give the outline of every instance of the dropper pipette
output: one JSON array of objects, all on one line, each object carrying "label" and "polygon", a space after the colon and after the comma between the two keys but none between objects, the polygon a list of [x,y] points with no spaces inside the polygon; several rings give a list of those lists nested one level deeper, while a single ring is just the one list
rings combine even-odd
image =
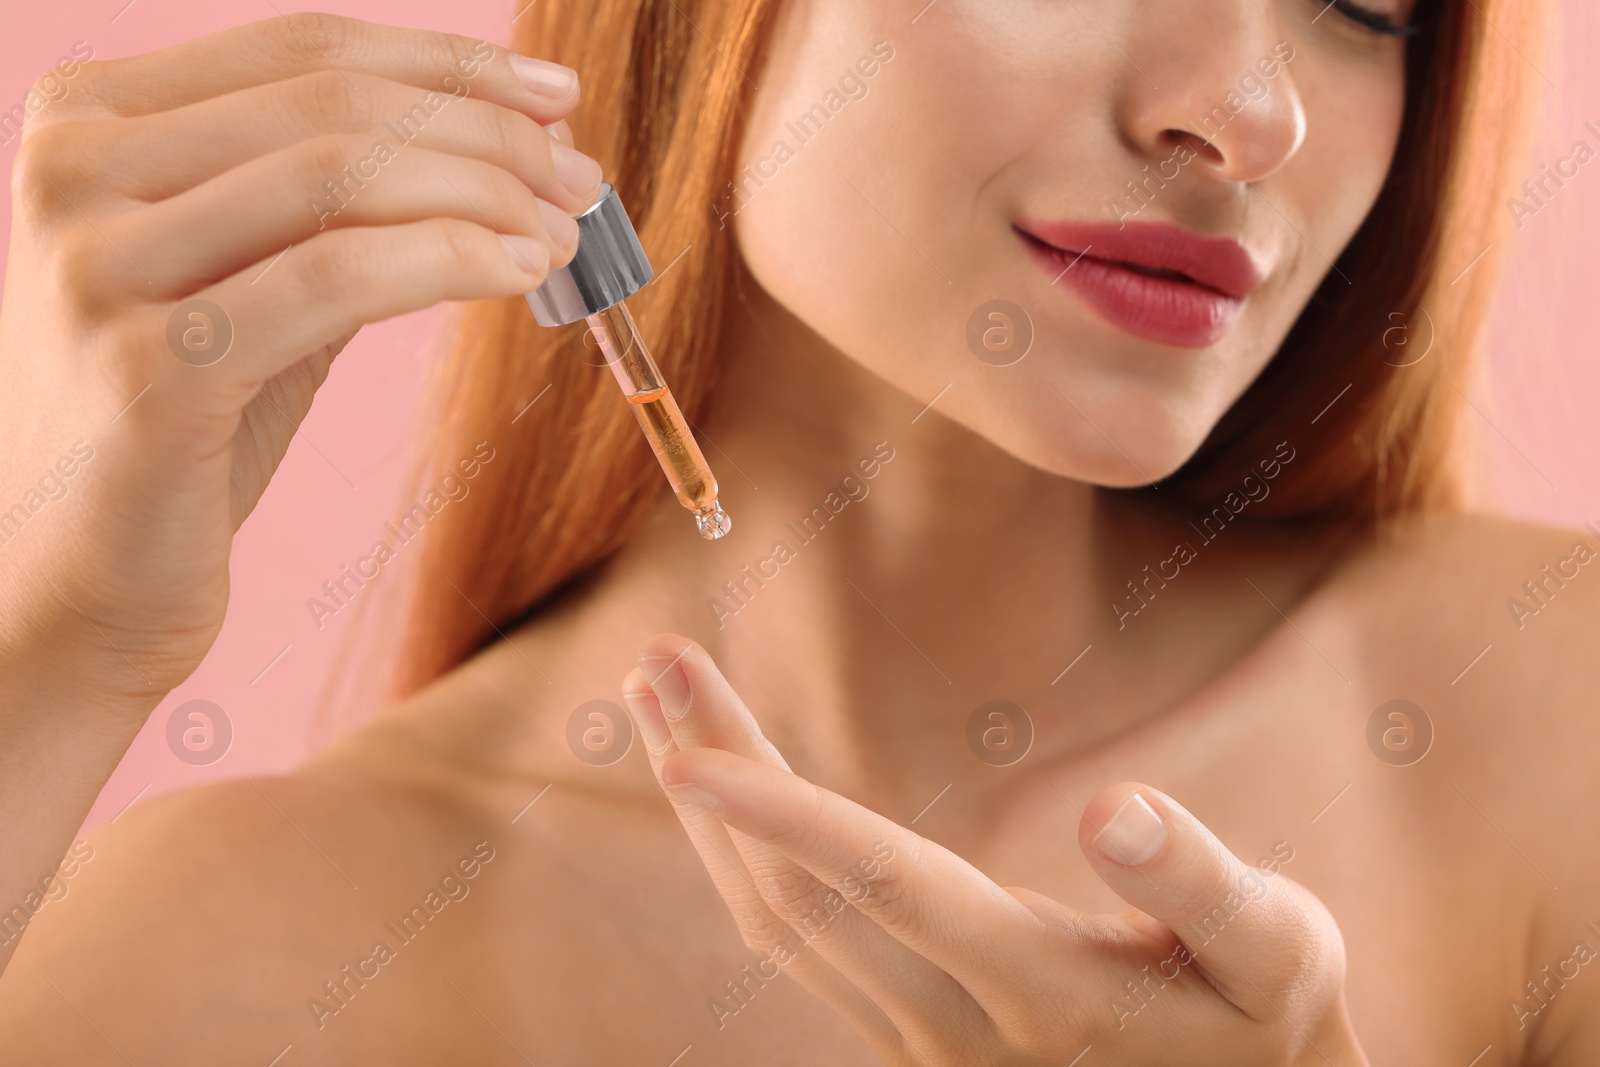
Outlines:
[{"label": "dropper pipette", "polygon": [[728,534],[732,522],[718,501],[718,484],[623,301],[653,279],[653,270],[613,186],[606,183],[595,203],[577,218],[580,234],[577,252],[569,265],[550,272],[543,286],[525,295],[538,323],[549,328],[584,320],[619,385],[680,503],[694,514],[700,536],[712,541]]}]

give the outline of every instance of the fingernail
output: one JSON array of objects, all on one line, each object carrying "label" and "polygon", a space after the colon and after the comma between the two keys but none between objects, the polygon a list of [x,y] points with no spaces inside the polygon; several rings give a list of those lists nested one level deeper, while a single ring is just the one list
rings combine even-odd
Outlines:
[{"label": "fingernail", "polygon": [[725,814],[725,809],[721,800],[708,790],[698,785],[690,784],[666,785],[666,787],[676,797],[692,805],[719,815]]},{"label": "fingernail", "polygon": [[1166,824],[1137,790],[1125,800],[1093,840],[1097,848],[1106,858],[1127,866],[1139,866],[1153,859],[1164,843],[1166,835]]},{"label": "fingernail", "polygon": [[564,101],[574,94],[578,87],[578,76],[576,71],[562,65],[513,53],[510,57],[511,69],[518,80],[529,90],[554,102]]},{"label": "fingernail", "polygon": [[565,247],[576,245],[579,237],[579,228],[576,220],[559,208],[543,200],[539,200],[537,206],[547,232],[552,242],[558,246]]},{"label": "fingernail", "polygon": [[662,713],[659,701],[653,693],[623,691],[624,700],[651,755],[662,755],[674,740]]},{"label": "fingernail", "polygon": [[668,721],[678,721],[688,713],[692,702],[692,694],[680,657],[640,657],[639,665],[652,689],[659,699],[662,712]]},{"label": "fingernail", "polygon": [[596,192],[602,180],[602,169],[597,161],[573,148],[553,139],[550,146],[554,169],[558,178],[575,196],[588,197]]},{"label": "fingernail", "polygon": [[542,275],[547,272],[549,263],[549,248],[544,240],[524,235],[510,235],[502,234],[500,237],[512,262],[519,270]]}]

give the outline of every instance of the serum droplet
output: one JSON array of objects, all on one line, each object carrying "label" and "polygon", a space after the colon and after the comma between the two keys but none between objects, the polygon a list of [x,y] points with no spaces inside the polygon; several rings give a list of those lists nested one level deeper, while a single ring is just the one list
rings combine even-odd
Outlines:
[{"label": "serum droplet", "polygon": [[717,501],[713,501],[710,510],[695,513],[696,524],[701,537],[707,540],[717,540],[727,535],[731,529],[731,519]]}]

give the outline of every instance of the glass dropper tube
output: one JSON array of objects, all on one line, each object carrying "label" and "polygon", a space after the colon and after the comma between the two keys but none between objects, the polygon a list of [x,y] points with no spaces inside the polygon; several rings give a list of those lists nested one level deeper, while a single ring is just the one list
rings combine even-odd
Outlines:
[{"label": "glass dropper tube", "polygon": [[623,301],[650,282],[655,274],[614,186],[604,182],[594,203],[576,218],[580,239],[574,257],[566,266],[550,271],[541,287],[524,295],[539,325],[556,328],[584,320],[602,352],[680,503],[694,514],[701,537],[717,541],[730,531],[731,521],[718,502],[718,484]]},{"label": "glass dropper tube", "polygon": [[587,325],[621,388],[651,448],[681,504],[693,512],[700,535],[707,540],[718,540],[731,530],[731,520],[718,501],[718,484],[650,353],[639,334],[637,326],[624,302],[619,302],[586,318]]}]

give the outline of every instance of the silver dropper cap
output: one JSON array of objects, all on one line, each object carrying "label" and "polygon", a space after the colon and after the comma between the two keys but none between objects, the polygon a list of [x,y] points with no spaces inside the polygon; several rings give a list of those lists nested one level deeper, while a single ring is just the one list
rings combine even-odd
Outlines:
[{"label": "silver dropper cap", "polygon": [[574,258],[567,266],[551,271],[543,285],[524,295],[538,323],[548,328],[573,323],[611,307],[639,290],[653,278],[653,270],[628,216],[613,186],[605,182],[595,203],[576,219],[579,227],[579,242]]}]

